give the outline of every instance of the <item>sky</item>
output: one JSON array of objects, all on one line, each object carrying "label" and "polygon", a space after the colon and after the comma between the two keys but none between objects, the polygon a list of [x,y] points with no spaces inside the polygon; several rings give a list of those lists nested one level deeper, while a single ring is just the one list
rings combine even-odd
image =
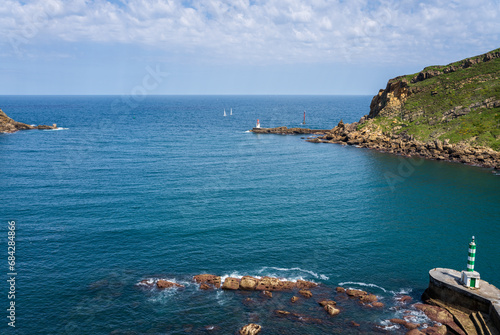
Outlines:
[{"label": "sky", "polygon": [[500,47],[500,0],[468,0],[426,1],[392,0],[371,1],[361,0],[232,0],[28,0],[22,1],[2,0],[0,10],[0,95],[21,94],[45,95],[82,94],[345,94],[375,95],[394,76],[419,72],[425,66],[450,63],[467,57],[481,54]]}]

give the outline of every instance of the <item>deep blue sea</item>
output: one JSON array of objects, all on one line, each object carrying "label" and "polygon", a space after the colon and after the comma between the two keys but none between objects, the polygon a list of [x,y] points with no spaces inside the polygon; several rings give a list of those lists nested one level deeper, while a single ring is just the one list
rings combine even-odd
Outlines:
[{"label": "deep blue sea", "polygon": [[[500,287],[500,177],[488,169],[443,162],[412,159],[349,146],[308,143],[300,136],[259,135],[248,132],[259,118],[263,127],[298,126],[306,109],[308,128],[333,128],[341,119],[351,123],[369,112],[370,96],[158,96],[136,97],[104,96],[0,96],[0,108],[15,120],[31,124],[57,124],[64,129],[49,131],[32,130],[0,135],[1,252],[2,294],[1,334],[232,334],[250,321],[262,325],[264,334],[303,334],[370,333],[389,325],[386,320],[409,312],[425,324],[425,318],[397,301],[399,294],[409,294],[417,303],[428,284],[428,271],[435,267],[466,269],[468,243],[474,234],[477,242],[476,269],[484,280]],[[291,292],[275,292],[271,300],[256,292],[202,291],[191,281],[193,274],[210,273],[223,276],[272,275],[294,280],[301,278],[321,284],[312,298],[290,304]],[[16,234],[16,328],[7,326],[8,291],[7,234],[10,220],[15,220]],[[377,295],[386,306],[382,309],[363,307],[334,293],[337,285],[368,290]],[[157,290],[138,283],[162,278],[186,285],[184,289]],[[316,302],[322,297],[337,300],[342,313],[330,318]],[[273,311],[279,309],[296,312],[316,321],[275,317]],[[405,334],[405,329],[386,327],[390,334]],[[361,326],[352,328],[351,320]]]}]

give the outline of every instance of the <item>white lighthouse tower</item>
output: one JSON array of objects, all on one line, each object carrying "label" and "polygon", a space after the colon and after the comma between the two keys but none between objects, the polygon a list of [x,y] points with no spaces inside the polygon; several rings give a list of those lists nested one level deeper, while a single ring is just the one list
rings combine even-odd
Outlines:
[{"label": "white lighthouse tower", "polygon": [[463,285],[469,288],[475,288],[475,289],[479,288],[480,274],[476,271],[474,271],[476,249],[475,238],[476,237],[472,236],[472,241],[469,245],[468,254],[467,270],[463,270],[461,274],[461,280]]},{"label": "white lighthouse tower", "polygon": [[257,128],[261,128],[261,127],[259,119],[257,119],[256,129]]}]

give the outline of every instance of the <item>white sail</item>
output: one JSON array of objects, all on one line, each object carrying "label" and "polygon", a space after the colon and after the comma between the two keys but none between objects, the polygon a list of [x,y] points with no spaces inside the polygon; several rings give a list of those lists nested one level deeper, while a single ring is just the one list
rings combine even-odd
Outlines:
[{"label": "white sail", "polygon": [[231,116],[232,114],[232,109],[231,107],[230,114]]},{"label": "white sail", "polygon": [[224,108],[224,116],[226,116],[226,112]]}]

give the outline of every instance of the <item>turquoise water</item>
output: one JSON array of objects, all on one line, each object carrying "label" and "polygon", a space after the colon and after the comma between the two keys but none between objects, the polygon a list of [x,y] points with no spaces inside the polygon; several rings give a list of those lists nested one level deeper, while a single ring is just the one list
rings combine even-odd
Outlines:
[{"label": "turquoise water", "polygon": [[[500,287],[500,230],[500,178],[489,170],[444,162],[409,159],[365,149],[307,142],[299,136],[259,135],[247,132],[259,118],[263,127],[299,125],[305,109],[309,128],[332,128],[341,119],[352,123],[368,112],[370,96],[152,96],[137,101],[114,96],[77,97],[2,96],[0,106],[11,118],[31,124],[57,124],[65,128],[57,131],[28,131],[0,135],[2,205],[0,209],[3,265],[1,269],[7,279],[7,221],[16,221],[16,329],[8,328],[5,316],[1,330],[17,334],[172,334],[199,333],[232,334],[246,323],[257,322],[270,334],[371,333],[389,318],[401,316],[395,296],[405,292],[417,301],[428,283],[428,270],[435,267],[465,269],[469,239],[475,234],[478,246],[476,268],[484,279]],[[323,284],[314,294],[338,300],[343,312],[335,318],[327,317],[312,299],[293,306],[289,302],[292,292],[275,293],[273,299],[264,299],[257,293],[199,291],[189,278],[202,272],[223,275],[272,275],[292,279],[302,278]],[[333,293],[338,284],[373,291],[386,306],[382,311],[362,307]],[[169,279],[186,285],[186,289],[159,291],[138,284],[142,279]],[[322,321],[318,323],[276,318],[274,309],[292,310]],[[6,293],[1,297],[5,310],[9,303]],[[361,324],[359,328],[350,327],[351,319]],[[393,329],[392,334],[404,333],[404,329]],[[249,296],[255,303],[242,303]]]}]

